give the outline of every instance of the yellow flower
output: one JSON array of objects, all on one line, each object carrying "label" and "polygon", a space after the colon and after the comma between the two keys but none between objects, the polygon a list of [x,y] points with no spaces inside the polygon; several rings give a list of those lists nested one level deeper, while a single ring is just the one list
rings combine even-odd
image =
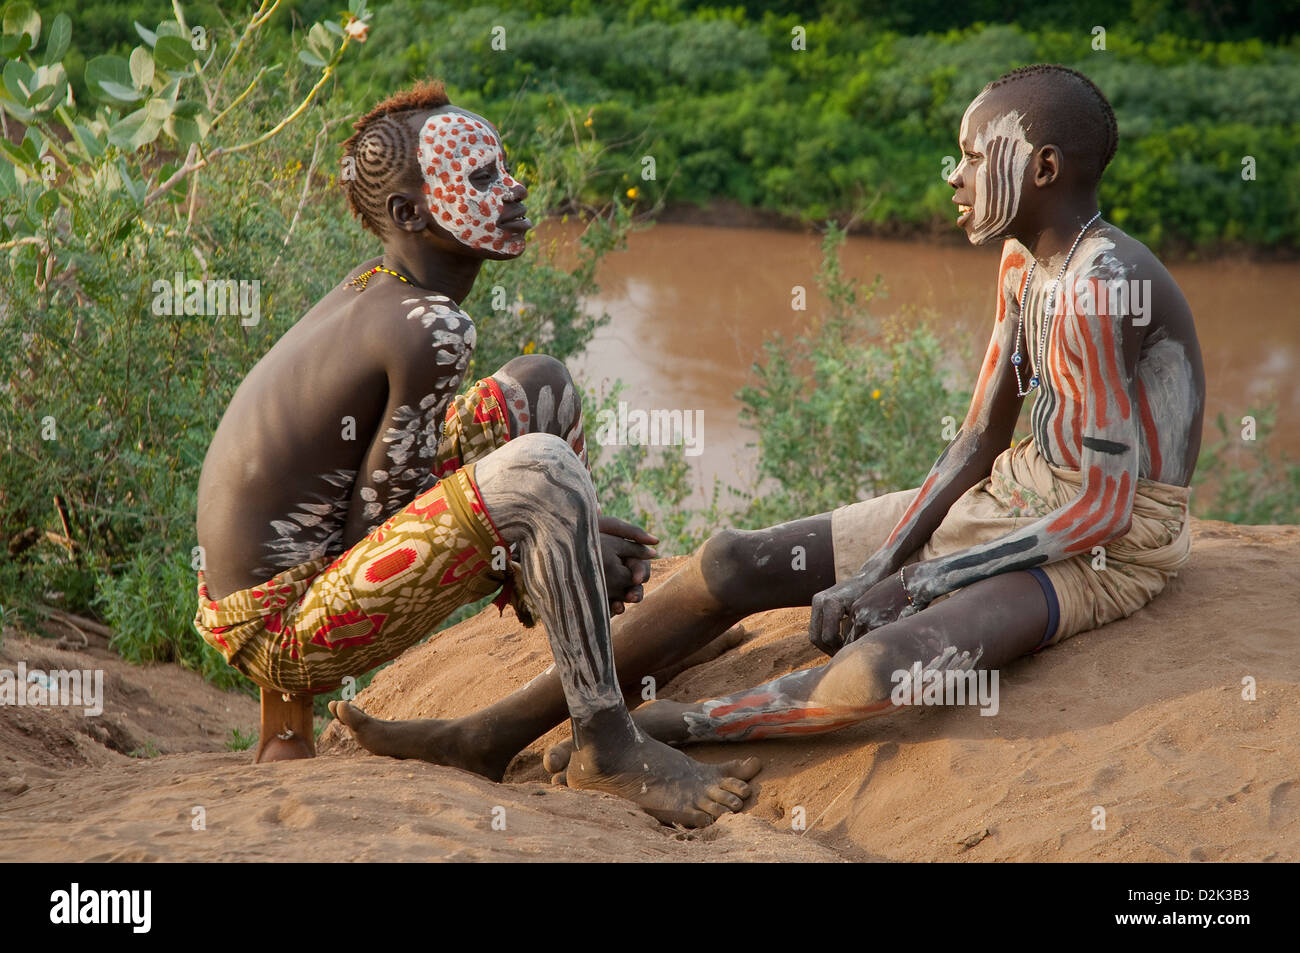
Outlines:
[{"label": "yellow flower", "polygon": [[523,354],[533,354],[536,349],[536,345],[535,341],[529,341],[523,349]]},{"label": "yellow flower", "polygon": [[871,398],[874,400],[879,400],[881,396],[881,392],[878,388],[871,391]]},{"label": "yellow flower", "polygon": [[633,186],[626,191],[626,194],[628,198],[633,200],[637,199],[639,195],[639,191],[637,187]]},{"label": "yellow flower", "polygon": [[584,127],[589,128],[593,127],[594,121],[593,117],[589,115],[584,122]]}]

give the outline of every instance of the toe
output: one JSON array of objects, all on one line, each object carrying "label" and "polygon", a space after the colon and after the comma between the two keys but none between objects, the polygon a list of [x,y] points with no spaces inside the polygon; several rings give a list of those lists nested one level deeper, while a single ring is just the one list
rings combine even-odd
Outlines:
[{"label": "toe", "polygon": [[565,741],[557,744],[548,749],[543,758],[543,764],[548,773],[555,774],[565,771],[572,756],[572,741]]},{"label": "toe", "polygon": [[552,774],[551,779],[551,784],[559,786],[567,786],[567,772],[561,772]]},{"label": "toe", "polygon": [[741,761],[733,761],[720,766],[720,770],[724,775],[746,781],[752,778],[761,770],[762,764],[761,760],[755,757],[751,757]]},{"label": "toe", "polygon": [[710,819],[715,820],[728,812],[728,808],[723,804],[706,796],[701,796],[696,802],[696,808],[708,815]]},{"label": "toe", "polygon": [[709,797],[714,801],[724,806],[733,812],[740,811],[743,807],[743,799],[736,795],[727,791],[720,784],[710,787],[707,791]]},{"label": "toe", "polygon": [[733,648],[741,644],[745,639],[747,633],[744,624],[738,624],[721,636],[718,641],[727,649]]},{"label": "toe", "polygon": [[720,779],[718,786],[724,790],[742,799],[746,799],[750,796],[751,790],[750,786],[746,782],[734,777],[725,777]]}]

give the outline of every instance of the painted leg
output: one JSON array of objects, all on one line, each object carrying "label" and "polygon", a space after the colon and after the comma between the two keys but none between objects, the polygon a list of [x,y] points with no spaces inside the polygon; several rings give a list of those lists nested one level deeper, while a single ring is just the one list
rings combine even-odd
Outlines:
[{"label": "painted leg", "polygon": [[[624,706],[615,670],[600,558],[595,495],[587,472],[566,442],[550,434],[526,434],[482,459],[476,469],[480,493],[496,527],[509,542],[518,544],[524,584],[532,594],[548,634],[563,697],[575,731],[576,749],[569,770],[570,785],[625,796],[662,821],[700,827],[729,810],[739,810],[750,790],[745,782],[760,769],[756,759],[716,766],[699,764],[637,731]],[[337,705],[334,710],[351,726],[352,706]]]},{"label": "painted leg", "polygon": [[1017,571],[976,583],[925,611],[883,627],[844,648],[826,665],[793,673],[731,696],[690,704],[659,702],[637,711],[635,721],[647,734],[671,744],[747,740],[831,731],[899,709],[890,699],[899,672],[909,671],[918,661],[927,671],[996,669],[1033,650],[1044,636],[1049,610],[1040,585],[1027,573]]},{"label": "painted leg", "polygon": [[[637,700],[644,676],[654,677],[656,690],[666,684],[668,671],[686,657],[706,647],[746,616],[771,609],[809,605],[813,596],[834,583],[834,560],[829,513],[754,532],[725,530],[708,540],[686,565],[646,598],[642,606],[615,621],[614,641],[619,671],[625,675],[624,686]],[[555,689],[544,684],[545,675],[494,707],[507,710],[508,716],[532,731],[540,726],[530,720],[547,712],[547,697]],[[559,783],[573,748],[568,740],[548,749],[543,764]]]}]

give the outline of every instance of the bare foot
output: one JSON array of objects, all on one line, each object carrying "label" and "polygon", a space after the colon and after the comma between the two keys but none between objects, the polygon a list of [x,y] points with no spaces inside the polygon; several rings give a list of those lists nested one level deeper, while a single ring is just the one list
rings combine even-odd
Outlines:
[{"label": "bare foot", "polygon": [[460,720],[421,719],[417,720],[389,721],[372,717],[354,705],[341,701],[333,701],[329,703],[329,711],[351,731],[360,745],[372,754],[403,759],[418,759],[437,764],[461,768],[495,781],[501,780],[513,755],[503,757],[492,752],[488,740],[467,729]]},{"label": "bare foot", "polygon": [[566,771],[569,786],[577,789],[598,790],[631,800],[662,823],[698,827],[706,826],[725,813],[740,811],[751,791],[747,781],[759,772],[762,763],[756,758],[716,765],[700,763],[651,738],[643,737],[637,742],[600,751],[592,744],[573,752]]},{"label": "bare foot", "polygon": [[[698,709],[699,703],[690,704],[665,700],[659,700],[639,708],[631,713],[632,720],[643,733],[651,738],[669,745],[681,745],[688,741],[684,712]],[[543,766],[552,776],[552,781],[557,784],[568,784],[565,774],[574,752],[573,740],[569,738],[550,747],[543,756]]]}]

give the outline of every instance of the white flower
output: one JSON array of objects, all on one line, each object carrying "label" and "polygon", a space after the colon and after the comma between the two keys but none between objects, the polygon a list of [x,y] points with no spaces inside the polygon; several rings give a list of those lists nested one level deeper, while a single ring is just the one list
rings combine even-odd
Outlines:
[{"label": "white flower", "polygon": [[369,28],[369,24],[352,16],[344,25],[344,29],[347,34],[358,42],[365,42]]}]

